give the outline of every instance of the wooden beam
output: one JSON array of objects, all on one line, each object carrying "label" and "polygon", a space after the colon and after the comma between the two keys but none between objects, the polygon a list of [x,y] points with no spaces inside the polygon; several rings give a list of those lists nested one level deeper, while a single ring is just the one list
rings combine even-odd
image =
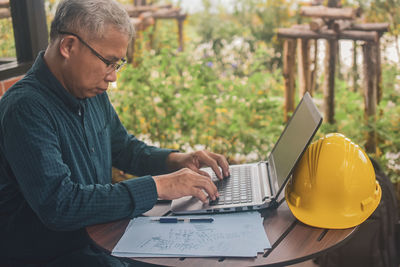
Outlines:
[{"label": "wooden beam", "polygon": [[144,12],[139,15],[139,19],[141,19],[140,30],[144,30],[148,27],[152,25],[154,25],[155,20],[152,12]]},{"label": "wooden beam", "polygon": [[377,42],[379,39],[379,34],[376,32],[367,32],[350,30],[346,30],[339,33],[339,39],[355,40],[368,41],[373,42]]},{"label": "wooden beam", "polygon": [[181,12],[179,8],[176,8],[172,9],[160,9],[153,13],[154,18],[159,19],[176,19],[181,18],[179,19],[184,19],[186,18],[186,14],[182,13]]},{"label": "wooden beam", "polygon": [[12,17],[11,16],[9,8],[0,8],[0,19]]},{"label": "wooden beam", "polygon": [[321,6],[303,6],[300,11],[300,15],[308,17],[315,17],[319,18],[335,20],[336,19],[345,19],[350,20],[355,19],[357,12],[358,11],[352,8],[333,8]]},{"label": "wooden beam", "polygon": [[323,19],[319,18],[315,18],[317,19],[313,19],[309,24],[309,29],[315,32],[317,32],[321,30],[325,25],[326,28],[326,25]]},{"label": "wooden beam", "polygon": [[141,13],[146,12],[154,12],[160,9],[167,9],[172,8],[172,5],[170,4],[155,5],[141,6],[134,6],[130,4],[126,4],[128,5],[124,5],[124,6],[130,17],[138,17]]},{"label": "wooden beam", "polygon": [[304,28],[281,28],[277,30],[278,37],[283,38],[295,38],[318,39],[326,39],[331,40],[340,39],[355,40],[370,41],[377,42],[379,38],[379,34],[377,32],[373,32],[346,30],[338,33],[333,30],[327,29],[320,30],[319,32],[315,32],[309,29],[308,25],[304,25]]},{"label": "wooden beam", "polygon": [[130,20],[134,27],[137,32],[139,30],[141,26],[142,20],[141,18],[130,18]]},{"label": "wooden beam", "polygon": [[9,8],[10,6],[9,0],[0,0],[0,8]]},{"label": "wooden beam", "polygon": [[334,95],[335,79],[335,72],[336,68],[335,66],[336,62],[338,41],[336,40],[327,40],[326,52],[325,65],[325,72],[324,95],[324,120],[332,125],[335,121],[334,116],[335,99]]},{"label": "wooden beam", "polygon": [[364,23],[360,24],[352,24],[351,28],[352,30],[363,31],[371,31],[386,32],[389,30],[390,24],[388,23]]},{"label": "wooden beam", "polygon": [[376,88],[377,84],[376,61],[376,43],[370,42],[366,42],[363,46],[363,56],[364,60],[363,64],[364,76],[364,107],[365,123],[369,129],[366,134],[367,136],[367,140],[365,146],[366,151],[370,153],[376,153],[376,145],[377,137],[375,129],[377,100],[377,92]]},{"label": "wooden beam", "polygon": [[332,29],[337,33],[339,33],[350,28],[352,26],[352,22],[348,20],[340,20],[338,21],[334,21],[332,24]]},{"label": "wooden beam", "polygon": [[287,121],[289,120],[289,113],[294,112],[294,105],[295,83],[295,77],[296,45],[296,40],[292,39],[288,39],[284,41],[283,60],[283,73],[285,88],[285,97],[284,116],[284,120]]}]

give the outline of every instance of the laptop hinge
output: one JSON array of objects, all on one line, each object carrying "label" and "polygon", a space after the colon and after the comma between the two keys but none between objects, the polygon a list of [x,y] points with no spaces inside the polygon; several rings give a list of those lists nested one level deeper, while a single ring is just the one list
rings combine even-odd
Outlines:
[{"label": "laptop hinge", "polygon": [[270,194],[268,196],[264,191],[263,193],[264,197],[263,197],[262,201],[266,201],[267,199],[271,198],[271,197],[273,194],[271,183],[272,182],[271,177],[271,175],[269,167],[269,162],[267,161],[265,162],[264,162],[266,170],[268,182],[266,186],[270,185],[269,186],[269,190]]},{"label": "laptop hinge", "polygon": [[273,209],[275,209],[279,207],[280,203],[279,204],[276,200],[276,198],[275,198],[271,199],[271,201],[269,207]]},{"label": "laptop hinge", "polygon": [[[264,162],[259,162],[258,165],[259,179],[261,187],[261,191],[262,201],[264,201],[267,196],[266,190],[266,186],[265,182],[263,178],[264,177],[263,173],[265,173],[262,168],[262,164],[263,165],[266,163]],[[267,175],[268,177],[268,174]]]}]

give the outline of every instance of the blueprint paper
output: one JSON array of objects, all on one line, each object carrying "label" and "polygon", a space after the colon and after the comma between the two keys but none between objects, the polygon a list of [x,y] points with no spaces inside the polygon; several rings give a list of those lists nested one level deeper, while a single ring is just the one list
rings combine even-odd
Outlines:
[{"label": "blueprint paper", "polygon": [[[208,216],[214,218],[214,222],[210,223],[188,223],[184,222],[174,223],[160,223],[152,220],[160,217],[139,217],[132,220],[129,224],[124,234],[113,250],[112,255],[127,257],[214,257],[218,256],[245,257],[254,257],[265,249],[270,248],[270,244],[267,237],[262,223],[263,219],[258,212],[246,212],[242,213],[220,214]],[[189,218],[204,217],[204,215],[194,215],[190,216],[179,216],[183,218]]]}]

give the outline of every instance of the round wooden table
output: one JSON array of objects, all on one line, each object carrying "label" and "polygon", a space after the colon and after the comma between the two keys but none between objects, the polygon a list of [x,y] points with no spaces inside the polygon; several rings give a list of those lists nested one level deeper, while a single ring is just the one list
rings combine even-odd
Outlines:
[{"label": "round wooden table", "polygon": [[[279,266],[292,264],[308,260],[313,258],[344,243],[358,227],[340,230],[323,229],[311,227],[300,222],[293,216],[286,203],[285,201],[276,209],[267,209],[260,212],[264,218],[263,224],[272,247],[272,248],[259,255],[255,258],[188,258],[131,258],[136,262],[160,265],[165,266],[205,266],[209,267],[216,266]],[[129,221],[129,219],[87,227],[87,232],[94,242],[99,246],[110,252],[112,251],[114,247],[122,236]],[[170,213],[170,203],[161,203],[156,205],[153,209],[143,215],[147,216],[163,216]]]}]

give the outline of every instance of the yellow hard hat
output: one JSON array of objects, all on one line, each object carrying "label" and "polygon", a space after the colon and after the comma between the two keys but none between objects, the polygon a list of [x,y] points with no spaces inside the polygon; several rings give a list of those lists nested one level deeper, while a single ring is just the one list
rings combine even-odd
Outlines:
[{"label": "yellow hard hat", "polygon": [[368,218],[377,207],[381,198],[381,189],[379,184],[376,180],[374,169],[371,162],[365,152],[357,145],[340,133],[329,134],[310,145],[296,167],[292,177],[285,189],[285,197],[289,207],[296,218],[304,223],[315,227],[335,229],[344,229],[358,225]]}]

